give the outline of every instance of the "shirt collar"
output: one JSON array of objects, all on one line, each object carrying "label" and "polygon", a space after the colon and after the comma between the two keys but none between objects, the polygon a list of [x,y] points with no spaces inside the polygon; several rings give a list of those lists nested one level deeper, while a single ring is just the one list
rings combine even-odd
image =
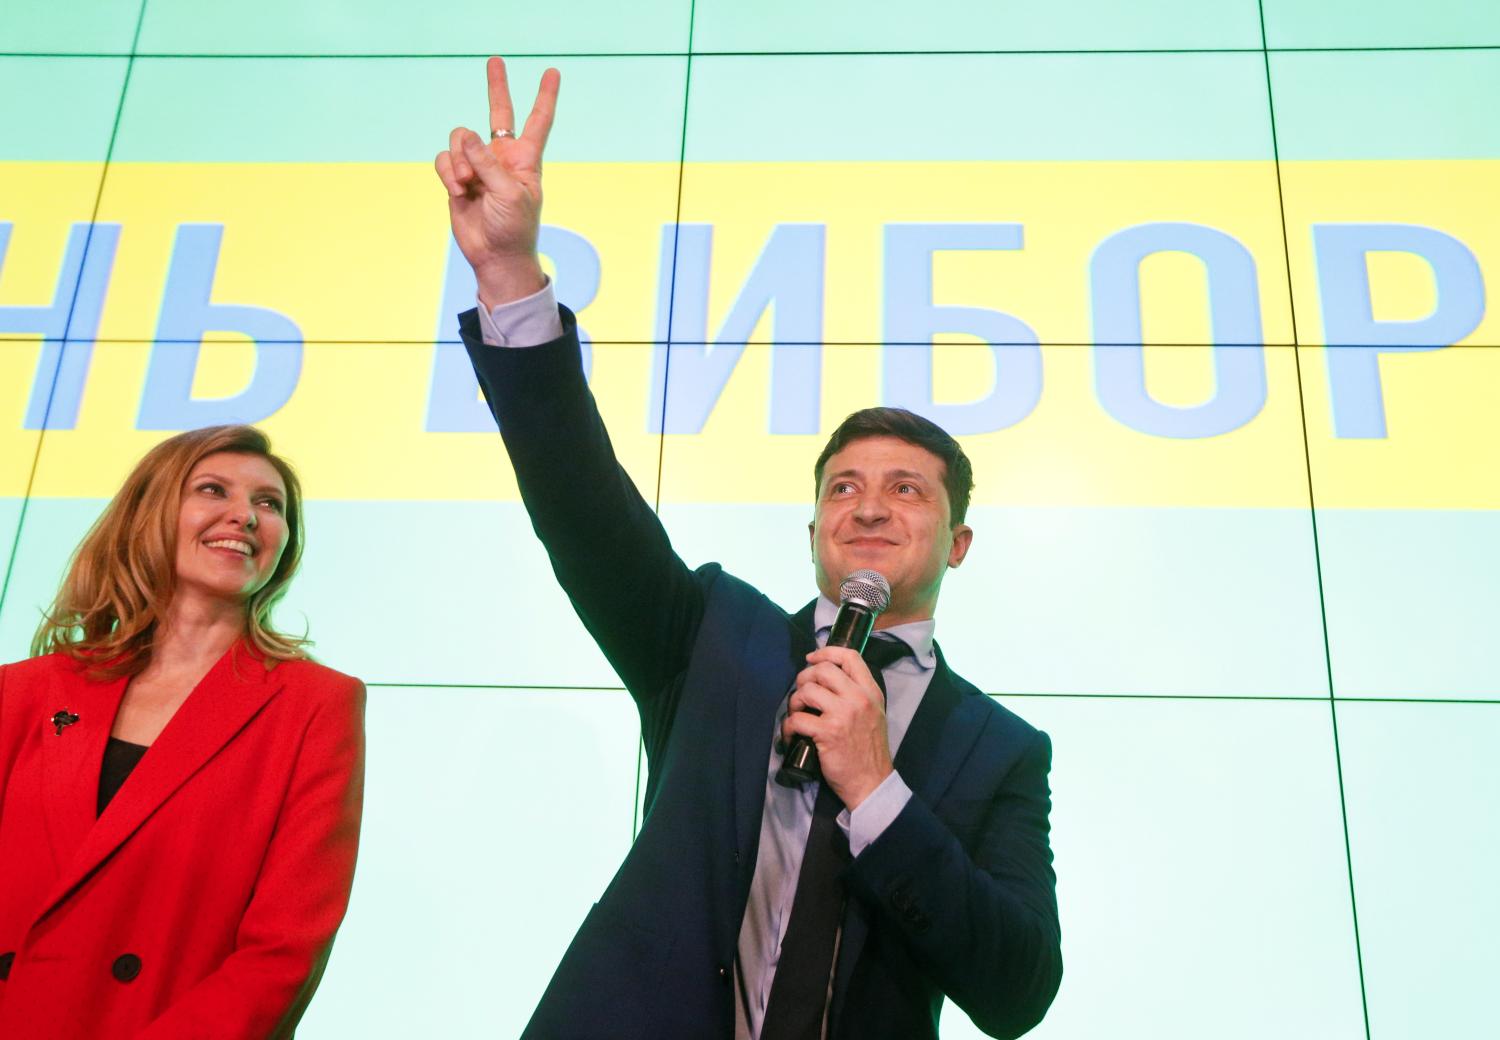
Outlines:
[{"label": "shirt collar", "polygon": [[[871,636],[884,636],[898,639],[912,649],[914,662],[924,671],[933,669],[936,665],[936,656],[934,650],[935,619],[928,618],[904,623],[880,630]],[[836,619],[838,606],[820,593],[814,611],[814,632],[821,646]]]}]

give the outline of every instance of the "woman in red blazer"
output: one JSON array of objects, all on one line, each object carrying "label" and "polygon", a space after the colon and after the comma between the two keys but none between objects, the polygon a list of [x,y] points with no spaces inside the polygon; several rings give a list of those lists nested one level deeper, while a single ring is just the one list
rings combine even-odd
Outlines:
[{"label": "woman in red blazer", "polygon": [[79,548],[28,660],[0,668],[0,1035],[29,1040],[116,1038],[253,1038],[290,1036],[314,992],[347,904],[357,848],[362,793],[364,688],[359,681],[307,660],[301,640],[275,632],[269,617],[299,562],[302,534],[299,483],[262,434],[250,427],[216,427],[173,436],[144,457]]}]

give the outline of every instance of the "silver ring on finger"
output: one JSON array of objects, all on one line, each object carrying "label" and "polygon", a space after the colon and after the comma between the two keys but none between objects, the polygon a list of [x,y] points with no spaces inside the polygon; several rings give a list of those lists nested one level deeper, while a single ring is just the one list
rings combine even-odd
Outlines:
[{"label": "silver ring on finger", "polygon": [[491,141],[509,138],[513,139],[517,136],[510,129],[492,129],[491,136]]}]

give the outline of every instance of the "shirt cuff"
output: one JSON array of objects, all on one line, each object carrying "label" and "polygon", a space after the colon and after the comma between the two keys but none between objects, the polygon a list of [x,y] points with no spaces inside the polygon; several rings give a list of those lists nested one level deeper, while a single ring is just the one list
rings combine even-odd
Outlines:
[{"label": "shirt cuff", "polygon": [[477,302],[482,342],[490,346],[525,348],[549,343],[563,335],[563,329],[550,277],[541,289],[529,296],[488,309],[482,302]]},{"label": "shirt cuff", "polygon": [[836,822],[847,838],[851,855],[856,857],[869,845],[875,841],[903,810],[913,793],[894,769],[871,794],[866,797],[852,813],[846,808],[836,816]]}]

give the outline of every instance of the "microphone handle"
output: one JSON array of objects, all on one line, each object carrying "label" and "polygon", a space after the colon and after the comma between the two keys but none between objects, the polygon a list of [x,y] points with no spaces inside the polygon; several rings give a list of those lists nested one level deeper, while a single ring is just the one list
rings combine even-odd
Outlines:
[{"label": "microphone handle", "polygon": [[[840,605],[826,645],[850,648],[861,654],[873,628],[876,614],[863,605],[849,600]],[[821,782],[822,778],[815,743],[799,733],[793,737],[774,780],[783,787],[797,787],[809,782]],[[804,710],[816,715],[819,711],[809,707]]]}]

